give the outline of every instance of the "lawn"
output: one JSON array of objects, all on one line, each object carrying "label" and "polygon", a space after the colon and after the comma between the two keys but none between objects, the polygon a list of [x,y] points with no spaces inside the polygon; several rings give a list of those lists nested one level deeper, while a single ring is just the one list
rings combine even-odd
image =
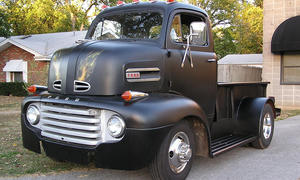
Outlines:
[{"label": "lawn", "polygon": [[22,145],[21,133],[20,122],[20,115],[19,111],[21,103],[23,98],[17,97],[10,97],[0,96],[0,177],[11,176],[18,176],[26,174],[59,172],[67,170],[78,169],[82,169],[86,168],[89,169],[94,168],[92,164],[89,166],[84,166],[72,163],[64,162],[57,162],[45,156],[44,152],[41,154],[37,154],[26,149]]},{"label": "lawn", "polygon": [[[23,148],[22,144],[20,122],[20,108],[23,97],[16,97],[0,96],[0,177],[14,176],[18,176],[26,174],[45,173],[54,173],[62,171],[80,169],[95,169],[94,165],[84,166],[72,163],[66,162],[57,162],[45,156],[44,152],[41,154],[37,154]],[[283,110],[281,116],[277,119],[280,120],[285,119],[292,116],[300,115],[300,110]]]}]

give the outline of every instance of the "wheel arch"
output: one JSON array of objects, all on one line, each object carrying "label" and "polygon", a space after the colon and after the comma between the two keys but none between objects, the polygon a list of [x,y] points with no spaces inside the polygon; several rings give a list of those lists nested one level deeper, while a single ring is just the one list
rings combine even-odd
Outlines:
[{"label": "wheel arch", "polygon": [[183,120],[187,120],[190,124],[194,135],[195,136],[196,148],[196,154],[197,156],[208,157],[210,156],[210,142],[211,144],[210,137],[210,132],[208,126],[200,117],[191,115],[190,116],[186,116]]},{"label": "wheel arch", "polygon": [[259,135],[260,131],[260,122],[262,118],[263,114],[264,107],[266,104],[270,104],[272,108],[274,116],[275,119],[276,115],[274,102],[274,98],[261,97],[255,98],[245,97],[241,102],[238,108],[236,122],[237,128],[236,128],[238,133],[242,134],[246,134]]}]

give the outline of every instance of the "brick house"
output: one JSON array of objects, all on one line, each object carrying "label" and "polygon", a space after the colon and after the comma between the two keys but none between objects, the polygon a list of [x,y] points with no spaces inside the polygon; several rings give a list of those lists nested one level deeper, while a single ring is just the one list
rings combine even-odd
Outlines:
[{"label": "brick house", "polygon": [[300,32],[300,0],[264,0],[264,8],[263,45],[263,56],[264,60],[263,65],[263,71],[262,75],[263,81],[268,81],[272,84],[268,85],[267,93],[270,96],[276,96],[276,105],[286,108],[300,108]]},{"label": "brick house", "polygon": [[35,84],[46,85],[47,83],[48,68],[51,57],[54,52],[59,49],[64,48],[70,47],[76,45],[75,41],[85,38],[86,31],[78,31],[76,32],[67,32],[55,33],[41,34],[22,36],[13,36],[9,38],[0,38],[0,82],[13,82],[18,81],[27,82],[31,84]]}]

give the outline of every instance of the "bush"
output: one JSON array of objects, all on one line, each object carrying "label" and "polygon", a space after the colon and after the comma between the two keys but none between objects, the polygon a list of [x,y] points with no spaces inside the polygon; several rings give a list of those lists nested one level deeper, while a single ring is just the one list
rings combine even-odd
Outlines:
[{"label": "bush", "polygon": [[19,82],[0,82],[0,95],[10,96],[8,95],[17,96],[27,96],[28,94],[27,90],[26,90],[28,85],[27,83]]}]

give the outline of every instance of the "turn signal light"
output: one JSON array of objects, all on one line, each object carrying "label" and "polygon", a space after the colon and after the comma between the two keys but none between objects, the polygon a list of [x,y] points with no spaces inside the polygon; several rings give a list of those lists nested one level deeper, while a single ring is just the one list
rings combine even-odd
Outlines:
[{"label": "turn signal light", "polygon": [[122,1],[117,1],[117,5],[120,6],[118,5],[123,5],[125,3]]},{"label": "turn signal light", "polygon": [[147,93],[132,91],[125,91],[121,96],[124,101],[129,102],[132,100],[139,99],[137,98],[142,98],[148,96],[148,95]]},{"label": "turn signal light", "polygon": [[175,2],[175,0],[167,0],[168,4],[169,3]]},{"label": "turn signal light", "polygon": [[108,6],[104,4],[102,7],[102,9],[104,9],[108,8]]},{"label": "turn signal light", "polygon": [[36,86],[32,85],[33,86],[30,86],[27,88],[28,92],[33,93],[35,93],[37,89]]},{"label": "turn signal light", "polygon": [[127,101],[128,103],[132,98],[132,96],[131,91],[125,91],[121,96],[123,100]]}]

